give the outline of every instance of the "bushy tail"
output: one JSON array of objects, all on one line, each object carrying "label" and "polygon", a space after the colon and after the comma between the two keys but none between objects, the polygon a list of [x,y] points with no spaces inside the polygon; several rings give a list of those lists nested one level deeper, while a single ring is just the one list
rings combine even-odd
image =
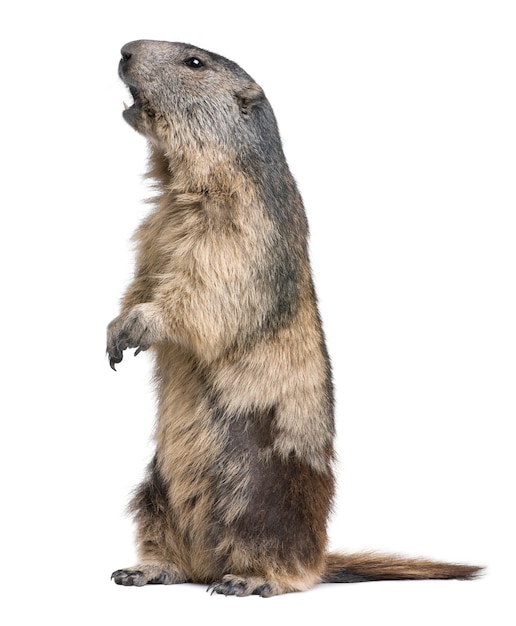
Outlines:
[{"label": "bushy tail", "polygon": [[450,579],[472,579],[478,577],[484,568],[475,566],[437,562],[429,560],[366,552],[350,555],[335,553],[328,553],[327,558],[326,572],[322,582],[336,583],[341,582],[362,582],[384,580]]}]

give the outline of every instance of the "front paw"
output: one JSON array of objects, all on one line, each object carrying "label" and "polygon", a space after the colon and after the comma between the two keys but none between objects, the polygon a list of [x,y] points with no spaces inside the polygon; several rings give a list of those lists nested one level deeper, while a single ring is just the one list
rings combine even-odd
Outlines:
[{"label": "front paw", "polygon": [[122,315],[114,319],[108,326],[107,351],[111,368],[116,371],[115,365],[121,362],[123,358],[123,352],[128,348],[136,348],[135,355],[146,350],[163,337],[163,325],[159,314],[155,306],[151,303],[144,303],[133,307],[126,315]]}]

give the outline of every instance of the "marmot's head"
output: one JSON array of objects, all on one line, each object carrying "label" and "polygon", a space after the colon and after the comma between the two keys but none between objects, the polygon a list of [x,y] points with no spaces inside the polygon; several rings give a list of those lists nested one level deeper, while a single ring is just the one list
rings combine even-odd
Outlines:
[{"label": "marmot's head", "polygon": [[262,109],[260,118],[268,117],[271,112],[262,90],[238,65],[220,56],[187,44],[141,40],[126,44],[121,51],[122,56],[119,66],[119,75],[129,88],[135,102],[123,112],[125,120],[135,129],[147,137],[153,143],[168,152],[182,147],[196,149],[208,145],[217,145],[219,149],[238,149],[238,142],[257,141],[255,124],[250,122],[255,108]]}]

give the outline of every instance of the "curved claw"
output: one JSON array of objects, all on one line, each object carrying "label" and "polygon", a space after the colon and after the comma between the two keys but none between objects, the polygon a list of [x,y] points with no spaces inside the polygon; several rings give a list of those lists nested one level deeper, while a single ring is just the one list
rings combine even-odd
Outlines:
[{"label": "curved claw", "polygon": [[139,345],[136,349],[134,353],[134,356],[136,356],[140,353],[145,351],[149,349],[150,346],[148,345],[142,344],[144,345]]},{"label": "curved claw", "polygon": [[216,583],[211,584],[208,590],[212,596],[215,593],[227,596],[228,595],[232,595],[241,596],[248,595],[249,592],[246,592],[246,586],[244,582],[240,582],[236,583],[228,581],[221,581]]},{"label": "curved claw", "polygon": [[117,371],[115,367],[115,365],[121,362],[123,358],[123,354],[120,350],[116,350],[110,351],[108,348],[107,352],[109,357],[109,363],[111,368],[115,371]]}]

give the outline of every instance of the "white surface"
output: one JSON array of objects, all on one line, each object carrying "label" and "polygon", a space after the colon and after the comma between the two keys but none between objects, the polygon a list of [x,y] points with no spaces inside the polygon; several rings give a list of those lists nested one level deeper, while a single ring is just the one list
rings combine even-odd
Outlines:
[{"label": "white surface", "polygon": [[[261,3],[213,2],[91,2],[81,5],[51,1],[16,5],[2,21],[2,209],[0,217],[3,351],[1,459],[2,479],[2,608],[9,624],[133,624],[182,621],[216,624],[336,622],[350,624],[514,624],[513,595],[514,528],[515,302],[515,12],[513,3],[492,1],[374,2]],[[116,74],[121,44],[139,38],[189,41],[238,61],[264,88],[276,112],[289,162],[303,194],[311,226],[313,265],[337,388],[339,492],[331,528],[332,546],[353,550],[369,548],[489,565],[487,577],[477,582],[384,583],[319,586],[315,591],[266,600],[211,597],[198,586],[120,588],[109,581],[110,572],[135,561],[131,524],[121,512],[152,453],[153,404],[148,356],[126,357],[115,375],[104,357],[105,330],[133,268],[129,238],[144,213],[145,143],[120,118],[125,91]]]}]

